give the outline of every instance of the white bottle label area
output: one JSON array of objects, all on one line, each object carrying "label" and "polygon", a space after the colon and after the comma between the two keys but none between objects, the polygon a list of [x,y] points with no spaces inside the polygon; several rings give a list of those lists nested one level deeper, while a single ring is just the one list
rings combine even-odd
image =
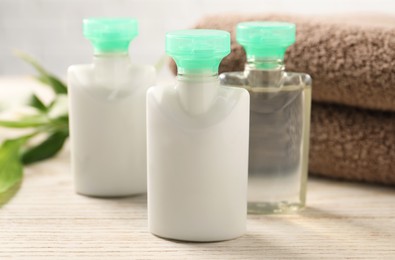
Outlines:
[{"label": "white bottle label area", "polygon": [[155,82],[155,73],[153,68],[136,66],[124,70],[123,77],[114,79],[115,74],[109,70],[105,70],[98,76],[91,65],[79,65],[69,68],[70,119],[72,168],[75,179],[76,189],[78,193],[95,196],[122,196],[145,192],[146,188],[146,128],[145,97],[146,89]]},{"label": "white bottle label area", "polygon": [[[192,102],[187,102],[189,98],[188,89],[184,89],[172,87],[154,87],[149,90],[147,96],[148,179],[148,202],[149,224],[150,231],[159,236],[174,239],[194,241],[214,241],[230,239],[240,236],[245,232],[247,204],[246,206],[248,163],[249,107],[249,94],[245,89],[210,86],[201,86],[203,92],[205,87],[212,87],[212,92],[198,94],[199,90],[191,84],[191,92],[197,98]],[[196,105],[200,100],[202,105]]]}]

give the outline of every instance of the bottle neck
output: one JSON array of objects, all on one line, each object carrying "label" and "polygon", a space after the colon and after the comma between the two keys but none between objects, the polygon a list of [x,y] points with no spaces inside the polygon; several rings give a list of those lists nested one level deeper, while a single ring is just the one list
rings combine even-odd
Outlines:
[{"label": "bottle neck", "polygon": [[93,59],[93,63],[95,67],[95,69],[99,69],[106,68],[104,69],[120,67],[118,68],[120,68],[130,63],[130,59],[128,53],[126,52],[117,52],[115,53],[95,53]]},{"label": "bottle neck", "polygon": [[285,71],[284,63],[282,59],[266,59],[248,58],[245,67],[244,73],[250,87],[279,87],[282,79],[283,79]]},{"label": "bottle neck", "polygon": [[197,83],[211,82],[218,81],[218,73],[211,70],[186,70],[178,70],[177,77],[178,82],[187,82],[194,83],[199,84]]},{"label": "bottle neck", "polygon": [[130,58],[127,52],[118,52],[116,53],[95,53],[93,60],[94,75],[97,86],[98,85],[106,86],[106,88],[115,88],[122,85],[122,84],[128,76],[130,64]]},{"label": "bottle neck", "polygon": [[283,70],[286,68],[282,59],[274,59],[262,58],[258,58],[252,57],[254,58],[248,58],[246,64],[245,63],[245,68],[249,70],[272,70],[270,71],[277,70]]},{"label": "bottle neck", "polygon": [[219,85],[219,81],[218,74],[210,71],[200,71],[200,72],[180,74],[180,72],[177,76],[177,81],[176,88],[180,102],[184,110],[191,115],[196,115],[203,114],[209,111],[214,102],[218,92]]}]

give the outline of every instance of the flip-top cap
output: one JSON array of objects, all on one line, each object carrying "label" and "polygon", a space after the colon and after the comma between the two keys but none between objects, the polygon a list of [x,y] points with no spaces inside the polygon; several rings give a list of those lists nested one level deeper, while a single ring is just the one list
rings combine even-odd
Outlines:
[{"label": "flip-top cap", "polygon": [[236,37],[239,44],[243,46],[247,54],[247,58],[268,58],[283,59],[286,49],[295,42],[295,37],[296,31],[295,24],[282,22],[260,22],[242,22],[237,25],[237,33]]},{"label": "flip-top cap", "polygon": [[216,30],[197,29],[193,30],[182,30],[166,33],[166,53],[174,59],[177,65],[179,72],[190,72],[195,71],[210,70],[216,73],[218,70],[219,65],[222,59],[230,53],[230,35],[227,31]]},{"label": "flip-top cap", "polygon": [[95,52],[127,52],[130,43],[138,34],[138,23],[136,19],[124,18],[91,18],[83,20],[83,33],[85,37],[91,41],[95,49]]}]

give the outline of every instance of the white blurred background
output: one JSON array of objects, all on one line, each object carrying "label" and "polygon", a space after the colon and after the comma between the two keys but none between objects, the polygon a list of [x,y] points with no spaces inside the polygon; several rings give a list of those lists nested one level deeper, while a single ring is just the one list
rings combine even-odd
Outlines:
[{"label": "white blurred background", "polygon": [[389,0],[265,0],[135,0],[0,0],[0,75],[17,75],[31,73],[31,68],[13,56],[12,50],[17,49],[29,53],[38,59],[44,66],[64,79],[68,65],[91,62],[92,49],[88,41],[82,37],[82,19],[88,17],[105,16],[109,17],[114,16],[133,17],[139,19],[140,29],[140,35],[132,44],[130,50],[132,58],[136,63],[155,64],[164,53],[164,38],[166,31],[192,27],[197,20],[207,14],[228,12],[251,13],[286,13],[307,14],[358,13],[379,13],[395,15],[395,0]]}]

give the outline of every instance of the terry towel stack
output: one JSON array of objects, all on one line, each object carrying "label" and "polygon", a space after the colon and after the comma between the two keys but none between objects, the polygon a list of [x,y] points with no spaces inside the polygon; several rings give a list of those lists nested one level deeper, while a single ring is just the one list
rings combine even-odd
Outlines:
[{"label": "terry towel stack", "polygon": [[[311,124],[311,141],[309,171],[313,174],[343,179],[364,181],[388,184],[395,184],[395,22],[395,18],[385,17],[364,16],[343,18],[321,18],[280,15],[259,15],[249,16],[227,15],[205,17],[195,28],[228,30],[232,35],[232,53],[221,62],[220,72],[239,71],[244,70],[245,52],[235,41],[235,28],[237,23],[244,21],[283,21],[296,23],[297,35],[296,43],[288,49],[285,57],[286,70],[311,74],[313,81],[313,100]],[[174,72],[176,70],[175,65],[171,64]]]}]

